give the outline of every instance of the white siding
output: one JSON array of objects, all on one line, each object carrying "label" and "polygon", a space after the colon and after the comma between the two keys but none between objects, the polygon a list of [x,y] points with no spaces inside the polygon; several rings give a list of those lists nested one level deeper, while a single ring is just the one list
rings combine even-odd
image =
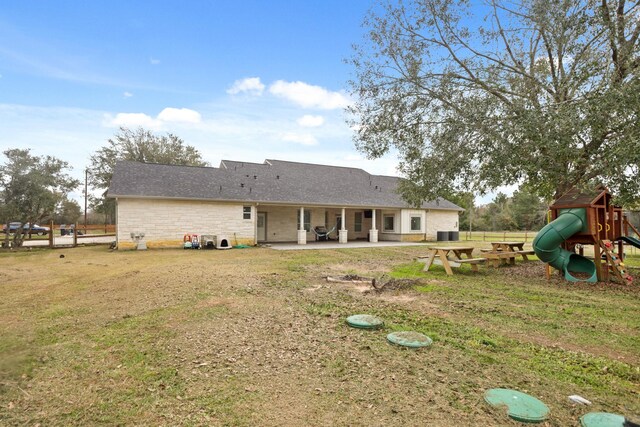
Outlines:
[{"label": "white siding", "polygon": [[[425,228],[426,214],[425,210],[407,209],[403,209],[401,212],[401,222],[402,226],[400,230],[401,234],[425,234]],[[420,217],[421,226],[420,230],[412,231],[411,228],[411,216],[416,216]]]}]

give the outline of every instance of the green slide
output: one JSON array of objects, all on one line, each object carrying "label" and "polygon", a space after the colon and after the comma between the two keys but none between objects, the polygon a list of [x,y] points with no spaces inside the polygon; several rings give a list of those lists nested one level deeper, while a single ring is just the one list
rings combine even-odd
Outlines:
[{"label": "green slide", "polygon": [[[591,282],[597,282],[597,277],[595,264],[587,258],[561,248],[560,244],[576,233],[581,231],[586,228],[587,224],[586,217],[586,209],[579,208],[561,210],[558,218],[546,225],[536,236],[533,242],[533,248],[538,258],[542,261],[548,263],[553,267],[563,272],[566,280],[574,282],[582,281]],[[572,275],[572,273],[587,273],[590,277],[586,279],[581,279]]]},{"label": "green slide", "polygon": [[624,236],[619,238],[622,240],[636,247],[636,248],[640,248],[640,240],[637,239],[630,236]]}]

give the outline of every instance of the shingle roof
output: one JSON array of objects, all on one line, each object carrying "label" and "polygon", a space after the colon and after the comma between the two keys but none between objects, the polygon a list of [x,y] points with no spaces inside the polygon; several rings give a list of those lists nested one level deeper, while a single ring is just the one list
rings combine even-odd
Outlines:
[{"label": "shingle roof", "polygon": [[[361,169],[275,160],[266,160],[262,164],[223,160],[219,167],[197,167],[142,163],[129,161],[119,161],[116,165],[108,192],[108,197],[141,197],[253,202],[374,208],[389,207],[409,207],[396,190],[399,178],[390,176],[372,175]],[[422,208],[462,211],[460,207],[444,199],[425,203]]]}]

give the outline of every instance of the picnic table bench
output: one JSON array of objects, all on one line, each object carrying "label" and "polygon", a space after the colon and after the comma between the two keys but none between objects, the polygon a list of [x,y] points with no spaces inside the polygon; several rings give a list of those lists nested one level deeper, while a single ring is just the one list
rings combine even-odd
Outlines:
[{"label": "picnic table bench", "polygon": [[474,247],[458,246],[445,247],[443,246],[435,246],[430,248],[426,257],[419,257],[417,261],[426,263],[422,271],[428,271],[432,264],[442,265],[448,275],[453,275],[452,267],[459,267],[463,264],[470,264],[472,270],[478,272],[478,264],[485,262],[487,258],[473,258],[472,254]]}]

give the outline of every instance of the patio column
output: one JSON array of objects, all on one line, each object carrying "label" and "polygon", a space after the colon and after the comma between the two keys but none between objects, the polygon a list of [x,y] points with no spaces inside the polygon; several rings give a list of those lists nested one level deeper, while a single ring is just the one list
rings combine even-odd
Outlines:
[{"label": "patio column", "polygon": [[369,231],[369,241],[373,243],[377,243],[378,241],[378,231],[376,227],[376,210],[372,208],[372,226],[370,230]]},{"label": "patio column", "polygon": [[348,231],[346,228],[346,217],[345,213],[346,209],[342,207],[341,216],[341,228],[339,231],[339,243],[347,243],[348,239],[347,240]]},{"label": "patio column", "polygon": [[304,228],[304,207],[300,207],[299,216],[300,214],[299,226],[297,235],[298,239],[298,244],[303,245],[307,243],[306,240],[306,231]]}]

